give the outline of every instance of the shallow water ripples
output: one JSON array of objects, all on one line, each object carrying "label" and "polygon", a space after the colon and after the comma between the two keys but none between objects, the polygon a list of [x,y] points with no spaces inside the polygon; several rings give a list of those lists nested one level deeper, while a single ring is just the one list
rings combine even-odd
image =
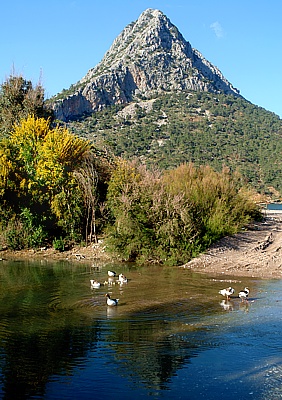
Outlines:
[{"label": "shallow water ripples", "polygon": [[[281,375],[281,349],[282,313],[281,284],[274,282],[258,282],[254,281],[234,282],[238,286],[251,285],[253,298],[243,305],[237,297],[226,303],[218,294],[218,289],[225,283],[177,269],[155,268],[126,270],[125,274],[131,279],[125,286],[113,285],[91,290],[89,280],[96,276],[102,283],[107,277],[107,267],[90,271],[83,267],[79,270],[56,266],[47,270],[41,269],[31,282],[25,277],[24,288],[5,292],[5,301],[1,301],[0,338],[5,357],[10,357],[10,380],[19,366],[26,372],[22,379],[28,379],[29,375],[45,389],[45,399],[84,398],[100,398],[105,395],[110,398],[137,399],[158,396],[164,399],[180,398],[215,399],[224,398],[227,391],[229,400],[243,398],[251,392],[256,399],[275,399],[267,394],[272,391],[280,399]],[[107,307],[105,295],[108,291],[113,298],[121,298],[118,307]],[[259,298],[255,291],[256,286],[260,288]],[[271,296],[266,291],[272,289]]]}]

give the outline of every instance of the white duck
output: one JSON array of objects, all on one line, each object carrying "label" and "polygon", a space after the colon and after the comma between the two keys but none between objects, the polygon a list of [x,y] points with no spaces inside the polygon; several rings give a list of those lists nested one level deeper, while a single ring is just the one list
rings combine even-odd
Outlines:
[{"label": "white duck", "polygon": [[108,276],[111,277],[115,277],[116,276],[116,272],[114,271],[108,270]]},{"label": "white duck", "polygon": [[247,300],[249,293],[249,288],[247,287],[245,287],[245,289],[239,292],[238,297],[241,298],[242,301]]},{"label": "white duck", "polygon": [[107,305],[110,306],[117,306],[118,304],[119,299],[111,299],[110,295],[108,293],[104,295],[107,297]]},{"label": "white duck", "polygon": [[101,284],[96,280],[91,279],[90,282],[91,285],[91,289],[98,288],[100,288]]},{"label": "white duck", "polygon": [[227,287],[229,288],[222,289],[219,291],[219,295],[220,294],[225,297],[226,295],[227,300],[229,299],[232,294],[234,294],[235,290],[231,287]]},{"label": "white duck", "polygon": [[125,275],[123,274],[119,274],[118,282],[121,284],[127,283],[128,281]]}]

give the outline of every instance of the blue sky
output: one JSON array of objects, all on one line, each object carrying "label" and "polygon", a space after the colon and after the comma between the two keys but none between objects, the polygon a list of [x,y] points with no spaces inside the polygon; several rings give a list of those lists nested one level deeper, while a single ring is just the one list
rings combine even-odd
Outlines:
[{"label": "blue sky", "polygon": [[100,61],[116,37],[130,22],[135,21],[146,8],[160,9],[181,32],[185,39],[207,59],[220,69],[223,74],[241,93],[247,100],[277,114],[282,118],[282,75],[281,71],[282,59],[281,43],[282,39],[282,0],[200,0],[47,0],[4,0],[1,4],[0,42],[1,46],[0,83],[4,82],[12,71],[37,83],[40,77],[47,96],[50,97],[79,80]]}]

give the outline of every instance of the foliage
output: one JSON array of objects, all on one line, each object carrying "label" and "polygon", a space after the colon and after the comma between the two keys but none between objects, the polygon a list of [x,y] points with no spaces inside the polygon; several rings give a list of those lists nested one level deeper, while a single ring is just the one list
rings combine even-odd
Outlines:
[{"label": "foliage", "polygon": [[53,248],[56,250],[60,251],[64,251],[65,247],[65,245],[64,241],[62,237],[58,238],[60,239],[56,239],[56,237],[53,241]]},{"label": "foliage", "polygon": [[70,240],[80,239],[83,227],[82,215],[83,205],[80,188],[75,178],[75,170],[81,166],[90,148],[89,144],[86,140],[76,137],[63,128],[51,128],[49,120],[29,116],[27,119],[22,120],[20,124],[15,126],[9,137],[1,141],[0,161],[1,195],[1,201],[4,208],[13,210],[16,217],[14,226],[10,233],[10,238],[14,237],[14,231],[24,237],[23,230],[29,232],[28,238],[18,245],[18,247],[33,247],[41,244],[46,235],[60,232]]},{"label": "foliage", "polygon": [[98,187],[98,173],[95,167],[95,161],[93,155],[94,154],[90,154],[84,161],[80,168],[75,171],[75,177],[77,181],[83,198],[85,213],[85,230],[86,244],[88,244],[88,234],[91,243],[93,237],[95,242],[97,242],[97,209],[99,198],[97,187]]},{"label": "foliage", "polygon": [[20,76],[11,75],[1,86],[0,93],[0,246],[16,249],[41,246],[54,241],[56,248],[61,239],[53,239],[61,237],[65,245],[85,239],[86,243],[93,240],[97,240],[97,234],[105,223],[105,201],[107,182],[110,169],[110,157],[103,151],[98,151],[86,140],[73,134],[64,126],[53,126],[53,113],[48,108],[44,99],[44,90],[40,84],[34,85]]},{"label": "foliage", "polygon": [[128,163],[123,160],[117,160],[117,167],[112,175],[109,183],[107,199],[107,204],[111,212],[111,225],[108,232],[110,236],[108,242],[110,247],[114,249],[126,259],[134,259],[142,255],[147,259],[154,240],[154,232],[152,228],[150,209],[151,200],[150,191],[154,190],[154,176],[148,175],[149,179],[153,178],[150,183],[143,179],[146,175],[146,170],[141,170],[137,165]]},{"label": "foliage", "polygon": [[6,242],[7,247],[13,250],[18,250],[26,248],[37,248],[42,246],[46,244],[47,235],[44,231],[42,221],[40,221],[40,216],[32,213],[28,208],[24,208],[18,216],[14,216],[8,221],[6,227],[2,226],[2,230],[6,238],[5,242]]},{"label": "foliage", "polygon": [[46,108],[44,101],[44,89],[39,83],[34,87],[31,81],[26,80],[21,76],[10,75],[8,79],[1,85],[0,92],[0,137],[8,135],[12,129],[13,125],[19,123],[21,119],[26,118],[30,115],[33,115],[39,118],[52,118],[53,114],[51,110]]},{"label": "foliage", "polygon": [[217,172],[209,167],[201,167],[197,168],[192,164],[184,164],[175,169],[161,173],[155,170],[150,171],[143,165],[139,165],[135,162],[127,162],[123,160],[117,162],[117,166],[109,182],[108,199],[108,204],[114,220],[108,231],[108,247],[127,260],[148,261],[149,259],[170,264],[177,264],[184,263],[214,242],[225,235],[235,233],[252,219],[259,217],[259,212],[242,189],[241,178],[227,169]]}]

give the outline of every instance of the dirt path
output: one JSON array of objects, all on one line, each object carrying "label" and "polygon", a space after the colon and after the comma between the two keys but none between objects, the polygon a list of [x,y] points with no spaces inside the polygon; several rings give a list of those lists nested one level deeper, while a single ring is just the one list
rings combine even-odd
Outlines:
[{"label": "dirt path", "polygon": [[189,268],[195,271],[208,273],[255,277],[266,278],[282,278],[282,214],[269,214],[263,222],[254,224],[247,230],[241,232],[231,237],[224,238],[214,245],[203,254],[184,265],[183,268]]}]

